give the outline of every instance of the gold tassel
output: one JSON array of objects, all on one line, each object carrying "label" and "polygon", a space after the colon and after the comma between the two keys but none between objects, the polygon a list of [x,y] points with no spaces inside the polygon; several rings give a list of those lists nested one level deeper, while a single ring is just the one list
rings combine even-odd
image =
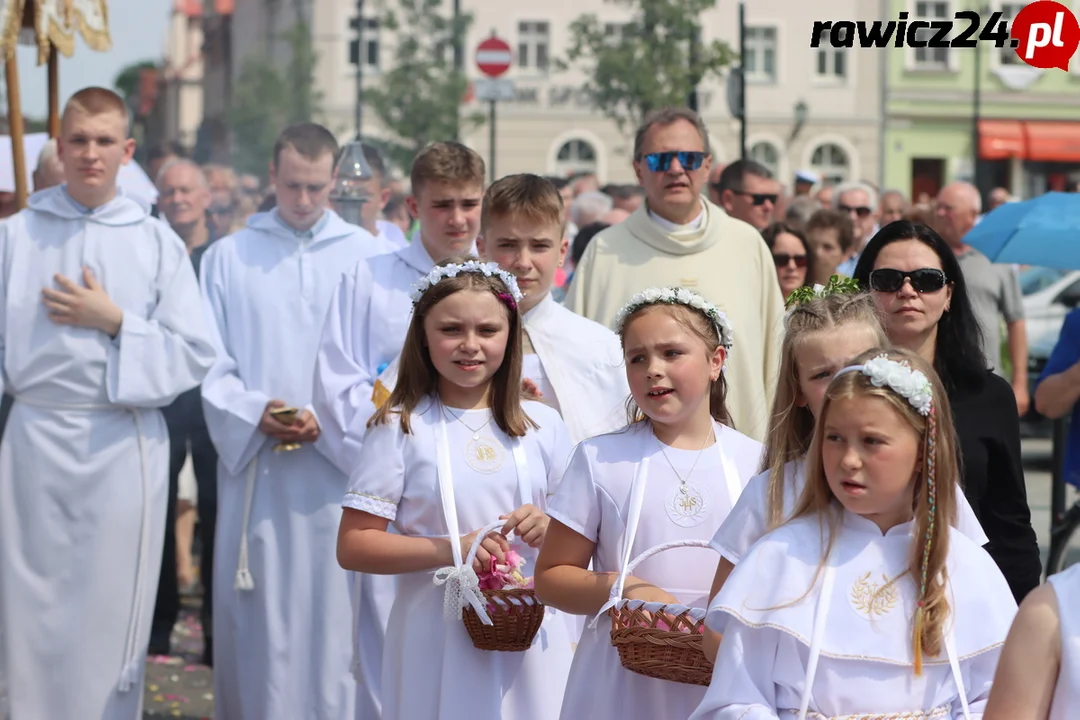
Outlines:
[{"label": "gold tassel", "polygon": [[373,390],[371,400],[376,409],[380,408],[389,400],[391,393],[380,380],[376,380]]},{"label": "gold tassel", "polygon": [[914,672],[916,677],[922,676],[922,642],[923,620],[923,605],[920,601],[915,614],[913,646],[914,666]]}]

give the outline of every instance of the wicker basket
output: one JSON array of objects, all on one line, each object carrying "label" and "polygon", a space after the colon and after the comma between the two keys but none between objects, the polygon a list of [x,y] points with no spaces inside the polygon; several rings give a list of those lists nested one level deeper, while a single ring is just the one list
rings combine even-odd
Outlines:
[{"label": "wicker basket", "polygon": [[[712,678],[713,664],[703,653],[703,638],[705,609],[663,605],[621,598],[608,612],[612,622],[610,636],[612,645],[617,649],[624,668],[650,677],[688,684],[708,686]],[[629,563],[624,574],[630,575],[638,564],[652,555],[676,547],[710,547],[707,542],[687,540],[664,544],[646,551]],[[657,627],[661,621],[669,628]]]},{"label": "wicker basket", "polygon": [[[467,605],[462,612],[462,619],[475,647],[481,650],[520,652],[530,648],[544,618],[545,606],[539,602],[533,589],[512,589],[508,590],[481,590],[491,624],[485,624],[473,607]],[[483,539],[490,532],[501,527],[505,521],[498,521],[484,528],[475,539],[465,563],[471,567]]]}]

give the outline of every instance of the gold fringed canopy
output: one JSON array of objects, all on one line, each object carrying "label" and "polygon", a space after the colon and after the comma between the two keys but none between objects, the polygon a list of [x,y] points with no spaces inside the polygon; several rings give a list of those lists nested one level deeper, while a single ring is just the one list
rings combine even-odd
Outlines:
[{"label": "gold fringed canopy", "polygon": [[77,31],[91,49],[102,52],[110,50],[112,45],[108,24],[108,10],[106,0],[0,0],[0,49],[6,51],[16,44],[20,27],[32,27],[38,51],[38,65],[45,64],[53,47],[70,58],[75,51],[75,36]]},{"label": "gold fringed canopy", "polygon": [[15,50],[21,29],[26,28],[32,30],[37,51],[37,65],[48,63],[49,117],[49,134],[55,138],[60,131],[59,114],[58,52],[70,57],[74,54],[76,31],[91,49],[102,52],[110,50],[112,45],[108,24],[107,0],[0,0],[0,56],[5,68],[13,161],[16,179],[16,201],[19,207],[25,207],[27,192],[25,177],[25,159],[22,145],[23,135],[21,103]]}]

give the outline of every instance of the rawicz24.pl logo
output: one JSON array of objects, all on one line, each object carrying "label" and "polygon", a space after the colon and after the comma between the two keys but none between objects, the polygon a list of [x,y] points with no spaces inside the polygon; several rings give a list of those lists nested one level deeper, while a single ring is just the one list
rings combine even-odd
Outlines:
[{"label": "rawicz24.pl logo", "polygon": [[1054,0],[1038,0],[1023,7],[1012,20],[1011,25],[1002,19],[1002,12],[993,12],[986,21],[976,11],[957,11],[952,19],[927,20],[909,20],[909,12],[900,12],[896,21],[814,21],[810,47],[818,49],[823,43],[836,48],[846,47],[877,48],[892,47],[939,48],[975,48],[978,42],[992,43],[996,48],[1012,47],[1024,62],[1036,68],[1059,68],[1068,72],[1070,61],[1080,43],[1080,25],[1075,14],[1066,6]]}]

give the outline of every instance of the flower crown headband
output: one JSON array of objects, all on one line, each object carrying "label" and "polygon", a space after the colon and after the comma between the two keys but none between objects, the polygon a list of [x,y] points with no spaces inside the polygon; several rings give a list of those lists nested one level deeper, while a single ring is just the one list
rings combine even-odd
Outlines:
[{"label": "flower crown headband", "polygon": [[861,365],[848,366],[840,370],[833,379],[846,372],[858,371],[865,375],[875,387],[888,387],[906,400],[921,415],[927,418],[925,467],[927,472],[928,521],[922,558],[918,601],[914,619],[913,644],[914,671],[916,676],[922,675],[922,634],[929,558],[936,519],[936,414],[934,408],[932,387],[927,377],[921,371],[913,369],[906,363],[889,359],[887,355],[882,354]]},{"label": "flower crown headband", "polygon": [[683,305],[704,314],[715,326],[721,346],[730,351],[733,346],[733,333],[731,324],[725,313],[697,293],[682,287],[666,287],[662,288],[650,288],[636,294],[620,309],[615,318],[616,332],[621,334],[628,318],[643,307],[659,304],[674,304]]},{"label": "flower crown headband", "polygon": [[429,289],[444,279],[455,277],[462,273],[479,274],[489,277],[497,276],[505,285],[509,293],[498,293],[499,298],[515,309],[524,296],[520,291],[515,277],[501,268],[495,263],[486,263],[476,260],[469,260],[462,263],[453,263],[433,268],[429,273],[413,285],[413,290],[410,296],[414,307]]},{"label": "flower crown headband", "polygon": [[811,287],[800,287],[793,291],[786,300],[785,307],[790,310],[798,306],[835,294],[856,294],[860,292],[861,288],[858,281],[852,278],[838,276],[833,274],[825,285],[816,284]]}]

